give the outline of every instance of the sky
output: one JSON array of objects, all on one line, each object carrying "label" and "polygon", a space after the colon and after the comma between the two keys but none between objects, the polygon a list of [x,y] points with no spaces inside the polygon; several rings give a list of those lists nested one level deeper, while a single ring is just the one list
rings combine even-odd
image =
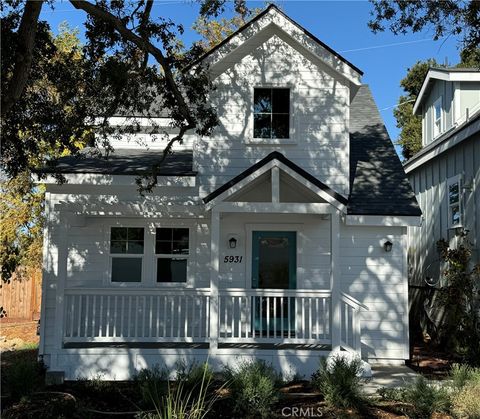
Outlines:
[{"label": "sky", "polygon": [[[388,31],[374,35],[367,26],[373,6],[367,1],[320,1],[280,0],[275,3],[290,17],[364,72],[363,83],[369,84],[390,136],[394,142],[398,135],[393,110],[402,92],[399,82],[406,74],[408,68],[418,61],[433,58],[442,63],[456,64],[459,60],[459,39],[451,36],[433,42],[433,33],[430,29],[418,34],[394,35]],[[191,0],[154,0],[153,15],[167,17],[184,26],[185,30],[183,38],[185,45],[189,45],[200,37],[190,28],[198,15],[199,4]],[[68,1],[57,1],[52,9],[47,7],[43,8],[41,17],[49,22],[53,32],[57,33],[60,22],[67,21],[71,27],[78,27],[81,39],[85,12],[75,10]],[[252,8],[256,7],[264,8],[266,3],[262,1],[248,1],[247,5]],[[231,3],[226,10],[234,8]]]}]

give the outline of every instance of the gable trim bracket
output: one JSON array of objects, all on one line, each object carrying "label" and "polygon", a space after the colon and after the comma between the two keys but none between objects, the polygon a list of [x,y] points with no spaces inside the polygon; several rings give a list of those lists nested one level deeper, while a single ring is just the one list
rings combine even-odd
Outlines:
[{"label": "gable trim bracket", "polygon": [[223,185],[218,188],[203,199],[206,211],[212,209],[265,173],[272,170],[272,202],[277,205],[281,204],[279,201],[279,170],[281,170],[306,187],[318,195],[330,205],[343,213],[346,213],[347,205],[347,199],[333,190],[325,184],[288,159],[281,153],[274,151]]}]

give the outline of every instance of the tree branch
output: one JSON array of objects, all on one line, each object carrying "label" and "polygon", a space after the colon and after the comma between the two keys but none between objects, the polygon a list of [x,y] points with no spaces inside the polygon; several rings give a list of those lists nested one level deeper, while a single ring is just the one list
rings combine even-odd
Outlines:
[{"label": "tree branch", "polygon": [[12,77],[9,83],[8,90],[2,97],[1,102],[1,114],[2,118],[8,112],[23,93],[28,80],[32,62],[33,50],[37,30],[38,18],[43,4],[43,0],[27,0],[18,31],[17,53]]},{"label": "tree branch", "polygon": [[[85,0],[70,0],[70,2],[76,9],[83,10],[87,13],[104,21],[111,23],[122,37],[126,40],[131,42],[144,51],[151,54],[162,67],[167,83],[172,91],[175,98],[179,106],[179,110],[186,121],[187,130],[195,127],[195,121],[185,100],[176,83],[169,65],[161,50],[154,46],[148,39],[144,39],[140,36],[136,34],[126,27],[121,20],[109,12]],[[150,6],[147,4],[146,9]]]}]

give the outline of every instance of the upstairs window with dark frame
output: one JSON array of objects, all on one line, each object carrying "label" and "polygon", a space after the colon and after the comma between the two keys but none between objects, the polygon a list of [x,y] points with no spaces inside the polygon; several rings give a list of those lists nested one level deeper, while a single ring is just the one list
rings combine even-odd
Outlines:
[{"label": "upstairs window with dark frame", "polygon": [[254,88],[254,138],[285,139],[289,138],[290,126],[290,89],[286,88]]},{"label": "upstairs window with dark frame", "polygon": [[183,283],[187,282],[187,269],[189,254],[189,228],[156,228],[156,242],[155,251],[157,259],[157,283],[174,283],[176,282]]},{"label": "upstairs window with dark frame", "polygon": [[144,228],[134,227],[112,227],[110,237],[111,273],[111,282],[141,282],[142,278],[142,269],[144,249]]}]

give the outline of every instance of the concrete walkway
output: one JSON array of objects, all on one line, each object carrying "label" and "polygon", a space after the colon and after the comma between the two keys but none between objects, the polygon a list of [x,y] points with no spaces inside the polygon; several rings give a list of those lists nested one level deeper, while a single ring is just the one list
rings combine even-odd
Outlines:
[{"label": "concrete walkway", "polygon": [[368,382],[363,385],[364,391],[369,395],[375,394],[377,390],[383,387],[392,388],[401,387],[413,381],[419,375],[411,369],[406,366],[378,366],[372,365],[372,377]]}]

